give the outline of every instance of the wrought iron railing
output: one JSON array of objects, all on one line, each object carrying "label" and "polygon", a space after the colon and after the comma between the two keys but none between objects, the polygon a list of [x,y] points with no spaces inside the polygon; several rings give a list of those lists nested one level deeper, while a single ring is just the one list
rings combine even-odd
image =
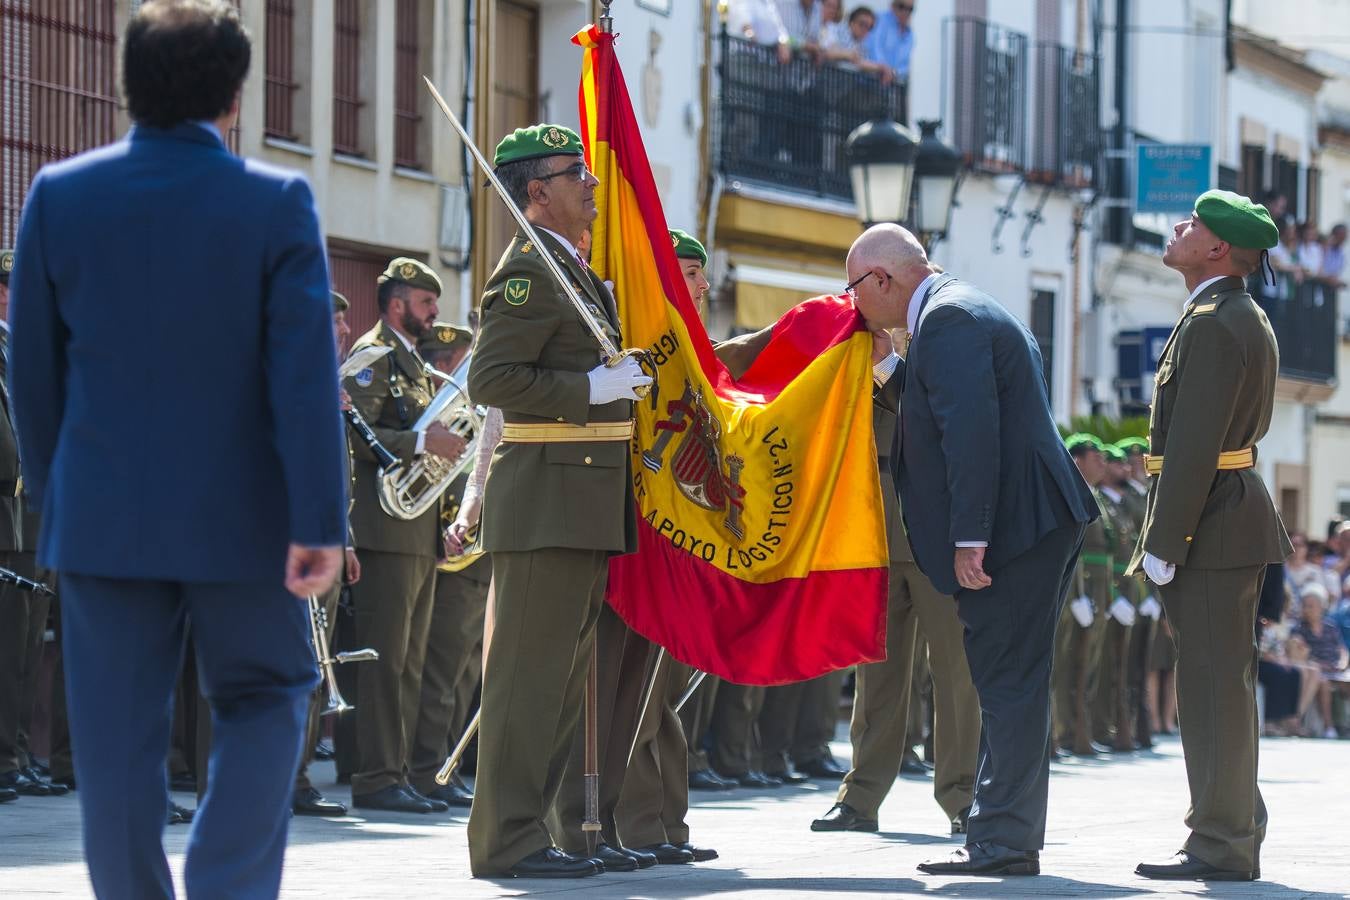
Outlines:
[{"label": "wrought iron railing", "polygon": [[955,17],[944,21],[943,67],[945,84],[949,78],[952,125],[949,133],[970,166],[987,172],[1022,172],[1026,167],[1026,146],[1028,63],[1028,38],[1024,35],[977,18]]},{"label": "wrought iron railing", "polygon": [[267,0],[266,11],[264,78],[264,131],[266,135],[294,141],[297,137],[294,120],[294,98],[299,86],[295,77],[295,10],[293,0]]},{"label": "wrought iron railing", "polygon": [[1032,159],[1027,180],[1075,189],[1096,187],[1098,183],[1101,138],[1099,65],[1096,57],[1056,44],[1037,44],[1035,57],[1036,105],[1032,133]]},{"label": "wrought iron railing", "polygon": [[779,63],[776,46],[763,46],[722,32],[721,39],[717,156],[719,171],[726,176],[761,183],[793,192],[847,200],[852,196],[844,148],[845,139],[854,128],[869,119],[884,117],[903,122],[907,119],[907,84],[884,85],[876,75],[845,65],[817,64],[800,54],[787,63]]},{"label": "wrought iron railing", "polygon": [[1279,346],[1281,376],[1322,384],[1334,383],[1337,373],[1337,344],[1339,340],[1337,327],[1338,289],[1327,282],[1307,280],[1297,285],[1288,274],[1279,273],[1276,288],[1263,287],[1259,273],[1248,280],[1248,290],[1268,316]]}]

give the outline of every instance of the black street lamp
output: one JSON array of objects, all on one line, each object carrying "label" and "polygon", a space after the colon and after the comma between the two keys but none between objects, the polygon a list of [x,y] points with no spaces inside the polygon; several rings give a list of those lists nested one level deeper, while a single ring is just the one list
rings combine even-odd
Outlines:
[{"label": "black street lamp", "polygon": [[951,211],[954,205],[957,180],[963,164],[960,152],[940,139],[937,133],[941,126],[941,120],[920,120],[921,135],[914,167],[915,193],[914,225],[924,244],[928,246],[945,236],[950,225]]},{"label": "black street lamp", "polygon": [[845,150],[858,217],[864,228],[883,222],[903,223],[909,219],[910,195],[920,145],[909,129],[892,120],[876,119],[858,126],[846,139]]}]

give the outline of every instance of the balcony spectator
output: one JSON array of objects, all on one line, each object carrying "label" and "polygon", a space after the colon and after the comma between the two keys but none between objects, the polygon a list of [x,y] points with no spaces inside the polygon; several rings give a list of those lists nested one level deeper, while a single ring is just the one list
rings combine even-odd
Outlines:
[{"label": "balcony spectator", "polygon": [[867,58],[890,69],[897,80],[908,81],[910,64],[914,43],[914,33],[911,25],[914,8],[914,0],[893,0],[890,9],[881,13],[867,37],[864,45]]},{"label": "balcony spectator", "polygon": [[868,6],[857,6],[849,15],[846,23],[842,19],[842,0],[821,0],[823,22],[820,43],[823,58],[843,68],[861,71],[876,75],[883,85],[890,85],[894,79],[894,74],[890,68],[867,58],[864,49],[867,37],[875,26],[876,15]]},{"label": "balcony spectator", "polygon": [[889,71],[889,76],[883,75],[888,84],[891,80],[901,83],[897,107],[888,111],[892,118],[903,123],[907,120],[907,88],[914,43],[914,34],[911,24],[914,11],[914,0],[893,0],[890,9],[881,13],[863,45],[867,59],[884,67]]},{"label": "balcony spectator", "polygon": [[777,57],[779,62],[785,64],[791,60],[791,38],[784,25],[775,0],[732,0],[728,14],[727,27],[729,34],[767,46],[777,46]]},{"label": "balcony spectator", "polygon": [[1293,630],[1293,635],[1301,639],[1308,649],[1308,662],[1315,667],[1321,676],[1317,693],[1317,702],[1323,729],[1321,736],[1325,738],[1337,738],[1338,734],[1333,722],[1331,701],[1333,691],[1345,689],[1346,682],[1337,680],[1337,676],[1343,676],[1350,662],[1350,653],[1342,639],[1339,629],[1325,618],[1328,595],[1324,586],[1317,582],[1311,582],[1302,590],[1301,621]]},{"label": "balcony spectator", "polygon": [[1305,221],[1299,225],[1300,241],[1296,255],[1296,261],[1303,270],[1305,278],[1318,278],[1321,271],[1323,259],[1323,245],[1315,223]]},{"label": "balcony spectator", "polygon": [[1336,224],[1327,239],[1320,269],[1320,276],[1336,289],[1344,286],[1343,275],[1345,267],[1345,251],[1344,246],[1347,235],[1346,224]]},{"label": "balcony spectator", "polygon": [[777,0],[779,17],[788,35],[792,47],[803,51],[814,58],[819,50],[819,42],[822,25],[822,13],[821,4],[815,0]]}]

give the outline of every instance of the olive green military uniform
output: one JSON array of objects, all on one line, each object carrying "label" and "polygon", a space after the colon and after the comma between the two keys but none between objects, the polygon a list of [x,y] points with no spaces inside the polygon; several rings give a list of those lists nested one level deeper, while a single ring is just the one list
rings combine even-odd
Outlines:
[{"label": "olive green military uniform", "polygon": [[633,753],[614,815],[618,835],[627,847],[645,847],[663,843],[680,844],[689,842],[690,832],[686,819],[689,805],[688,764],[691,752],[686,740],[684,725],[674,707],[686,689],[694,669],[666,655],[654,680],[652,707],[640,724]]},{"label": "olive green military uniform", "polygon": [[[438,504],[410,522],[387,515],[380,503],[380,472],[374,456],[365,445],[354,441],[355,489],[351,520],[362,571],[360,582],[351,586],[357,645],[377,650],[380,659],[358,664],[358,686],[355,717],[359,762],[352,779],[353,798],[404,783],[420,697],[421,679],[433,602],[436,561],[443,551]],[[412,428],[435,394],[420,356],[383,320],[353,343],[353,352],[375,344],[394,348],[374,365],[343,381],[355,407],[385,447],[406,464],[415,462],[418,437]],[[382,277],[439,292],[439,280],[422,263],[402,258],[393,261]]]},{"label": "olive green military uniform", "polygon": [[[328,701],[326,680],[321,679],[316,688],[309,707],[307,727],[295,781],[295,791],[312,788],[308,773],[321,732],[322,715]],[[324,614],[325,636],[330,652],[335,655],[337,650],[334,644],[340,595],[347,576],[345,570],[337,581],[318,598]],[[355,496],[355,474],[353,464],[353,451],[350,431],[344,428],[347,451],[344,460],[349,497],[348,512],[349,519]],[[349,310],[349,301],[340,293],[333,291],[332,296],[334,316]],[[349,523],[347,545],[355,546]],[[343,696],[350,704],[355,698],[354,692],[352,697]]]},{"label": "olive green military uniform", "polygon": [[[1059,746],[1070,749],[1075,755],[1093,756],[1092,738],[1095,719],[1095,698],[1099,685],[1098,674],[1108,619],[1107,611],[1113,599],[1115,535],[1100,492],[1093,487],[1093,494],[1101,511],[1100,517],[1086,526],[1082,548],[1071,584],[1071,595],[1065,603],[1057,635],[1052,689],[1056,740]],[[1071,613],[1070,603],[1084,596],[1092,603],[1093,621],[1086,627],[1081,626]]]},{"label": "olive green military uniform", "polygon": [[[465,727],[474,691],[481,675],[483,633],[491,572],[491,560],[482,556],[457,572],[442,565],[436,575],[435,593],[421,686],[421,697],[411,750],[410,782],[417,791],[426,795],[438,789],[435,777]],[[461,476],[450,487],[442,513],[442,525],[448,529],[458,515],[467,476]]]},{"label": "olive green military uniform", "polygon": [[[1153,746],[1151,724],[1145,699],[1147,674],[1152,667],[1151,657],[1159,627],[1159,615],[1147,614],[1159,609],[1156,598],[1150,606],[1146,602],[1153,590],[1147,583],[1128,576],[1137,614],[1131,631],[1126,672],[1128,715],[1130,719],[1134,746],[1145,750]],[[1122,495],[1121,507],[1135,534],[1141,534],[1146,513],[1146,492],[1140,493],[1128,479],[1118,489]],[[1129,555],[1125,554],[1120,568],[1123,573],[1127,567]]]},{"label": "olive green military uniform", "polygon": [[[26,728],[35,698],[37,662],[49,607],[47,596],[19,590],[9,584],[0,587],[0,774],[29,766]],[[33,550],[36,539],[36,519],[31,513],[25,517],[21,489],[21,476],[17,443],[12,425],[7,380],[9,330],[0,325],[0,564],[27,578],[35,577]],[[0,251],[0,276],[7,287],[9,270],[14,266],[12,251]]]},{"label": "olive green military uniform", "polygon": [[835,802],[853,807],[862,817],[873,819],[896,779],[905,749],[917,635],[920,631],[928,643],[933,682],[934,722],[934,796],[950,820],[971,806],[980,738],[980,709],[966,657],[955,601],[937,591],[918,568],[908,541],[887,455],[890,446],[886,436],[895,434],[900,382],[893,376],[878,393],[874,406],[874,433],[879,436],[880,474],[890,560],[886,661],[858,666],[850,737],[853,750],[852,765],[839,790]]},{"label": "olive green military uniform", "polygon": [[541,247],[520,234],[512,241],[487,284],[481,305],[481,327],[469,375],[469,392],[476,402],[502,409],[506,432],[493,457],[485,489],[481,531],[483,548],[492,555],[496,622],[483,683],[475,799],[468,828],[471,870],[477,876],[500,874],[531,853],[555,844],[545,818],[558,793],[573,749],[606,586],[609,556],[636,550],[636,520],[628,440],[584,439],[548,442],[512,439],[513,426],[571,426],[632,421],[632,403],[624,400],[591,407],[587,372],[602,362],[596,341],[552,278],[539,254],[552,253],[599,320],[618,344],[618,310],[603,283],[556,239],[544,233]]},{"label": "olive green military uniform", "polygon": [[1279,362],[1276,341],[1267,318],[1246,291],[1242,278],[1228,277],[1209,285],[1186,309],[1168,341],[1159,361],[1150,422],[1151,455],[1163,458],[1161,472],[1152,480],[1143,532],[1129,570],[1141,573],[1145,551],[1177,567],[1173,580],[1157,589],[1174,633],[1178,649],[1177,696],[1191,803],[1185,822],[1192,831],[1183,848],[1211,866],[1247,873],[1259,868],[1259,849],[1266,827],[1266,810],[1257,785],[1258,722],[1254,697],[1256,608],[1264,566],[1287,557],[1292,548],[1264,484],[1254,468],[1216,471],[1220,452],[1250,449],[1269,431]]},{"label": "olive green military uniform", "polygon": [[[1140,601],[1138,580],[1126,575],[1127,563],[1138,537],[1138,530],[1130,518],[1120,493],[1115,498],[1100,488],[1098,494],[1115,538],[1113,550],[1113,589],[1104,616],[1106,620],[1104,641],[1098,671],[1098,685],[1094,702],[1093,728],[1095,741],[1119,751],[1126,752],[1134,749],[1133,725],[1134,717],[1130,699],[1130,652],[1132,631],[1139,624],[1137,612]],[[1118,599],[1124,599],[1136,612],[1135,621],[1130,625],[1125,625],[1109,612],[1109,607]]]},{"label": "olive green military uniform", "polygon": [[720,690],[720,679],[709,675],[701,683],[679,713],[688,750],[687,769],[689,773],[710,770],[712,766],[705,744],[711,732],[714,711],[717,695]]}]

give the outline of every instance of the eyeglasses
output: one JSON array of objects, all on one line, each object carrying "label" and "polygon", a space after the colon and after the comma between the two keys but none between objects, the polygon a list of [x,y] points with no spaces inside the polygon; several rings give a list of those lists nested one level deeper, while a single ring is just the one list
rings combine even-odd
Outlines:
[{"label": "eyeglasses", "polygon": [[593,173],[590,172],[585,163],[578,162],[561,170],[540,177],[535,180],[544,181],[548,181],[554,178],[569,175],[573,176],[578,182],[585,182],[588,177],[593,178]]},{"label": "eyeglasses", "polygon": [[[857,286],[870,276],[877,274],[870,270],[865,272],[846,286],[843,293],[856,303],[857,299]],[[888,281],[892,277],[887,273],[883,272]]]}]

